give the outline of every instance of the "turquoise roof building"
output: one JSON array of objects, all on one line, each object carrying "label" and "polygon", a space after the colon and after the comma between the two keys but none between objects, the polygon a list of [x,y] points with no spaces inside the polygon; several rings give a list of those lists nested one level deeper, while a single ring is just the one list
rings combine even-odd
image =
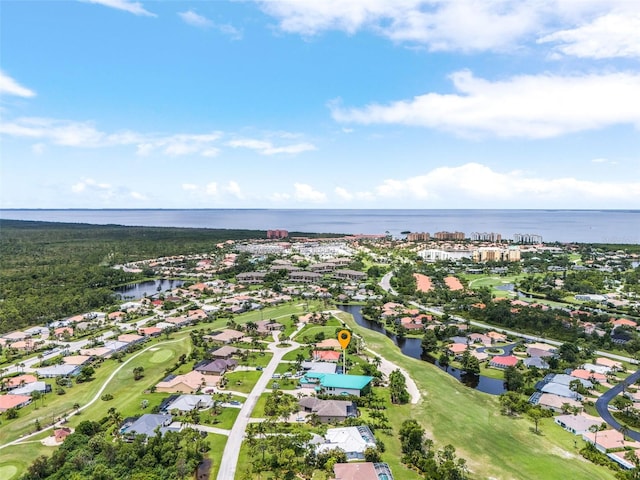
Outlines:
[{"label": "turquoise roof building", "polygon": [[302,386],[315,386],[315,389],[318,393],[332,395],[350,395],[361,396],[368,393],[373,377],[369,376],[333,374],[316,372],[308,372],[300,381]]}]

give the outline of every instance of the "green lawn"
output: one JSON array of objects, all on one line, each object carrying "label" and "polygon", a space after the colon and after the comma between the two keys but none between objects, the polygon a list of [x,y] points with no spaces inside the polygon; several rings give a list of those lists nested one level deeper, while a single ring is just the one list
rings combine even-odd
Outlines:
[{"label": "green lawn", "polygon": [[306,360],[307,359],[311,357],[309,351],[311,350],[307,347],[301,347],[285,354],[283,358],[283,360],[294,361],[296,360],[298,354],[302,354]]},{"label": "green lawn", "polygon": [[214,434],[210,433],[207,435],[207,439],[211,448],[209,452],[208,451],[207,456],[212,462],[212,467],[209,478],[214,480],[217,476],[226,442],[228,437],[224,435]]},{"label": "green lawn", "polygon": [[214,416],[212,408],[201,412],[200,419],[201,424],[229,430],[232,428],[241,409],[232,407],[226,407],[221,409],[220,413]]},{"label": "green lawn", "polygon": [[239,362],[239,365],[254,366],[254,367],[259,366],[266,367],[272,357],[272,353],[268,352],[250,352],[248,358]]},{"label": "green lawn", "polygon": [[227,389],[244,393],[250,393],[260,377],[262,373],[261,371],[238,371],[225,374],[225,376],[228,380]]},{"label": "green lawn", "polygon": [[28,467],[34,459],[41,455],[50,456],[56,447],[47,447],[42,445],[38,440],[26,444],[14,445],[0,450],[0,479],[5,480],[16,480],[25,473]]},{"label": "green lawn", "polygon": [[262,418],[265,416],[264,411],[265,406],[270,394],[268,393],[262,393],[259,398],[257,402],[251,415],[251,418]]},{"label": "green lawn", "polygon": [[[383,335],[358,327],[350,316],[340,314],[343,319],[365,339],[368,347],[390,360],[404,367],[415,380],[423,395],[421,403],[400,408],[395,406],[387,411],[395,431],[405,418],[415,418],[421,423],[438,448],[451,443],[456,449],[459,456],[466,459],[475,478],[491,478],[529,480],[563,480],[567,478],[614,479],[613,473],[605,468],[596,466],[577,457],[574,442],[577,438],[553,424],[551,420],[542,420],[542,435],[535,435],[530,430],[533,424],[528,419],[512,419],[500,415],[498,398],[463,386],[455,379],[430,364],[404,356],[392,342]],[[388,450],[399,448],[395,436],[384,440]]]},{"label": "green lawn", "polygon": [[307,324],[296,336],[294,340],[300,343],[310,343],[308,342],[316,343],[316,335],[320,334],[324,334],[324,338],[336,338],[336,330],[339,326],[326,326]]}]

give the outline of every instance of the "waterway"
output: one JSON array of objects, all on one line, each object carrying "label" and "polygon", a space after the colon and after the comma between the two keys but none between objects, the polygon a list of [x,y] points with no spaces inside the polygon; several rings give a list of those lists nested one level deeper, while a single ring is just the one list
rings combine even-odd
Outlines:
[{"label": "waterway", "polygon": [[457,379],[466,386],[476,389],[482,392],[494,395],[498,395],[505,392],[504,384],[502,380],[492,378],[480,375],[468,375],[455,368],[448,367],[448,368],[441,367],[437,361],[430,357],[422,355],[421,339],[417,338],[398,338],[395,334],[386,331],[383,326],[363,318],[360,306],[348,305],[339,305],[338,308],[343,311],[352,315],[357,324],[368,329],[384,334],[394,342],[400,349],[402,353],[410,357],[431,363]]},{"label": "waterway", "polygon": [[140,299],[146,297],[151,297],[159,293],[179,287],[185,282],[181,280],[165,279],[161,279],[159,280],[148,281],[131,284],[114,289],[115,293],[122,299]]}]

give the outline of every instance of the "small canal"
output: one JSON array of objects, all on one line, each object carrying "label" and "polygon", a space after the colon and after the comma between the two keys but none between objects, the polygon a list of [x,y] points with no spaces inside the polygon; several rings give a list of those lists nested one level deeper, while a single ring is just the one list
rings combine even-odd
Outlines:
[{"label": "small canal", "polygon": [[431,363],[457,379],[466,386],[476,389],[482,392],[494,395],[498,395],[505,392],[504,384],[502,380],[492,378],[480,375],[469,375],[462,373],[459,369],[450,367],[446,369],[440,366],[437,361],[431,357],[422,355],[421,338],[399,338],[394,334],[386,331],[383,326],[362,317],[361,310],[361,306],[347,305],[339,305],[338,308],[343,311],[352,315],[357,324],[368,329],[384,334],[394,342],[400,349],[402,353],[410,357]]}]

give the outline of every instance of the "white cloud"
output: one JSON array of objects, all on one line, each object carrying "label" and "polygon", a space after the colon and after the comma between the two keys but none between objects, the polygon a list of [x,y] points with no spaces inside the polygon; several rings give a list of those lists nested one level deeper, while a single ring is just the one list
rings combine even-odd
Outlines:
[{"label": "white cloud", "polygon": [[294,186],[295,193],[294,194],[294,198],[300,202],[304,202],[321,203],[327,200],[326,194],[319,191],[313,189],[313,187],[307,184],[295,183]]},{"label": "white cloud", "polygon": [[130,197],[134,199],[134,200],[143,201],[149,199],[145,195],[139,192],[133,191],[131,192],[130,193]]},{"label": "white cloud", "polygon": [[157,17],[154,13],[150,12],[144,8],[144,6],[139,2],[132,1],[128,0],[83,0],[89,3],[98,4],[112,8],[125,11],[131,13],[135,15],[144,16]]},{"label": "white cloud", "polygon": [[353,195],[344,188],[340,187],[336,187],[335,190],[334,190],[337,196],[344,200],[349,201],[353,199]]},{"label": "white cloud", "polygon": [[230,24],[216,24],[215,27],[220,33],[229,37],[233,40],[239,40],[243,38],[243,31],[237,28]]},{"label": "white cloud", "polygon": [[566,76],[548,75],[525,75],[494,82],[475,77],[470,71],[459,71],[450,76],[458,94],[427,93],[408,100],[398,101],[387,105],[371,104],[362,108],[344,108],[336,104],[330,106],[334,119],[340,122],[367,124],[400,124],[442,129],[465,135],[487,134],[503,137],[546,138],[579,131],[599,129],[614,125],[630,124],[640,128],[640,74],[622,73]]},{"label": "white cloud", "polygon": [[541,43],[560,42],[556,49],[564,54],[598,58],[622,56],[638,56],[639,41],[638,4],[635,0],[539,0],[533,1],[511,0],[349,0],[302,1],[298,0],[256,0],[263,11],[277,20],[280,30],[309,37],[331,30],[342,31],[350,35],[363,31],[369,31],[394,41],[424,46],[432,51],[514,51],[539,36]]},{"label": "white cloud", "polygon": [[212,21],[203,16],[198,14],[192,10],[190,10],[183,12],[179,12],[178,14],[183,21],[189,25],[201,28],[209,28],[214,25]]},{"label": "white cloud", "polygon": [[198,189],[198,186],[194,184],[186,183],[184,184],[182,184],[182,189],[188,191],[194,191]]},{"label": "white cloud", "polygon": [[6,95],[17,96],[27,98],[35,97],[36,93],[32,90],[19,84],[18,82],[0,70],[0,96]]},{"label": "white cloud", "polygon": [[428,45],[431,50],[471,50],[500,49],[512,46],[516,40],[537,30],[541,20],[540,12],[535,8],[539,3],[502,0],[458,0],[454,2],[443,0],[405,0],[401,1],[375,0],[344,1],[340,0],[327,0],[320,2],[301,2],[297,0],[281,0],[277,2],[259,1],[263,11],[279,20],[279,26],[282,31],[310,36],[329,30],[340,30],[350,34],[363,30],[370,30],[394,41],[409,42]]},{"label": "white cloud", "polygon": [[218,186],[216,182],[210,182],[205,186],[204,191],[206,195],[211,196],[217,196],[219,192],[218,190]]},{"label": "white cloud", "polygon": [[591,160],[592,163],[601,164],[617,165],[618,163],[617,161],[608,159],[606,158],[595,158]]},{"label": "white cloud", "polygon": [[231,195],[239,199],[244,199],[245,197],[238,183],[234,181],[229,181],[226,187],[225,186],[225,191]]},{"label": "white cloud", "polygon": [[292,155],[308,151],[316,150],[316,148],[313,144],[306,142],[299,143],[282,146],[274,146],[272,142],[264,140],[250,139],[246,138],[244,139],[237,139],[227,142],[227,145],[234,148],[246,148],[254,150],[263,155],[289,154]]},{"label": "white cloud", "polygon": [[622,14],[614,13],[598,17],[590,23],[570,29],[558,31],[544,36],[537,41],[540,43],[556,43],[554,50],[563,54],[585,58],[593,58],[597,59],[619,57],[640,57],[640,11],[633,14],[626,13]]},{"label": "white cloud", "polygon": [[94,191],[104,191],[111,190],[111,185],[107,183],[102,183],[98,182],[91,178],[86,178],[71,186],[71,190],[75,193],[82,193],[88,189]]},{"label": "white cloud", "polygon": [[546,178],[529,175],[519,171],[497,172],[486,166],[476,163],[470,163],[455,167],[442,167],[434,169],[423,175],[402,179],[387,179],[375,188],[376,197],[383,199],[401,198],[419,200],[465,199],[493,201],[516,201],[525,197],[529,205],[547,201],[557,201],[570,202],[577,198],[587,201],[595,200],[600,202],[614,200],[635,204],[640,203],[640,181],[630,182],[597,182],[569,177],[561,178],[550,177]]},{"label": "white cloud", "polygon": [[0,124],[0,134],[48,141],[55,145],[82,148],[97,148],[134,145],[138,155],[146,156],[158,151],[169,156],[179,156],[191,154],[213,157],[219,153],[219,149],[214,146],[215,142],[221,138],[222,132],[213,132],[205,134],[180,134],[168,135],[146,134],[129,131],[109,133],[97,129],[92,122],[81,122],[44,118],[27,117],[18,119]]}]

